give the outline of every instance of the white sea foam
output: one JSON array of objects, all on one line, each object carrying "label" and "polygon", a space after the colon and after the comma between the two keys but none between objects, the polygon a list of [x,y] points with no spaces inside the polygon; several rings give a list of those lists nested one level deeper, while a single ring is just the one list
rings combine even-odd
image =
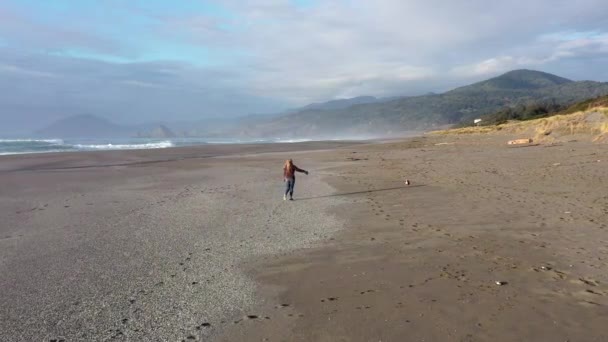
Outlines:
[{"label": "white sea foam", "polygon": [[230,140],[213,140],[207,141],[204,143],[209,144],[249,144],[264,143],[271,142],[268,140],[261,139],[253,140],[249,140],[234,139]]},{"label": "white sea foam", "polygon": [[149,143],[135,144],[90,144],[92,145],[84,144],[77,144],[73,145],[75,149],[82,150],[121,150],[144,149],[152,149],[167,148],[175,146],[171,141],[162,141],[160,142]]},{"label": "white sea foam", "polygon": [[27,142],[34,143],[38,143],[36,142],[52,144],[57,145],[61,145],[65,142],[61,139],[0,139],[0,143],[29,143]]},{"label": "white sea foam", "polygon": [[31,154],[51,153],[62,152],[67,152],[70,150],[45,150],[43,151],[25,151],[21,152],[17,151],[13,152],[0,152],[0,156],[12,155]]},{"label": "white sea foam", "polygon": [[278,143],[297,143],[313,141],[310,139],[278,139],[274,141]]}]

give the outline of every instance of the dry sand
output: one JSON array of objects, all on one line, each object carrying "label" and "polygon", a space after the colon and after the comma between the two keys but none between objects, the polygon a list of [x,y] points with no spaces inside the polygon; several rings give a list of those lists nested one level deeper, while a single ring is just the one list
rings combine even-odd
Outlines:
[{"label": "dry sand", "polygon": [[[141,341],[221,340],[240,341],[608,341],[607,222],[608,147],[581,142],[525,147],[507,147],[502,136],[441,136],[378,144],[304,144],[239,147],[211,147],[149,151],[84,153],[0,158],[0,314],[0,341],[91,341],[96,340]],[[298,177],[295,202],[282,202],[281,162],[291,156],[299,166],[310,170],[312,175]],[[405,177],[413,183],[405,187]]]}]

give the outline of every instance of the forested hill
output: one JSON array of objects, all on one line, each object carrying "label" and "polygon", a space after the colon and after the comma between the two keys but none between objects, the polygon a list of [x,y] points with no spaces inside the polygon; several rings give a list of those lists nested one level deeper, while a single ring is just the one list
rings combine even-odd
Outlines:
[{"label": "forested hill", "polygon": [[362,103],[335,109],[320,107],[307,108],[281,116],[259,121],[240,128],[238,134],[249,136],[312,137],[326,138],[365,135],[396,135],[404,131],[422,130],[471,121],[478,117],[495,112],[503,108],[534,102],[548,102],[564,105],[608,94],[608,83],[589,81],[573,81],[551,74],[530,70],[514,70],[497,77],[455,89],[444,93],[410,97],[402,97],[387,101]]}]

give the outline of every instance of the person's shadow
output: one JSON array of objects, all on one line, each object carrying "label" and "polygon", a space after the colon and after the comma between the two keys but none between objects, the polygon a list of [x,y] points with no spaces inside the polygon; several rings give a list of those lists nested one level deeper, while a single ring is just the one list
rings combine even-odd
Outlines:
[{"label": "person's shadow", "polygon": [[389,191],[400,190],[410,188],[424,187],[427,185],[411,185],[407,186],[403,186],[388,188],[368,190],[352,192],[344,193],[340,193],[310,197],[299,198],[294,200],[300,201],[305,200],[319,199],[322,198],[337,197],[353,195],[364,194]]}]

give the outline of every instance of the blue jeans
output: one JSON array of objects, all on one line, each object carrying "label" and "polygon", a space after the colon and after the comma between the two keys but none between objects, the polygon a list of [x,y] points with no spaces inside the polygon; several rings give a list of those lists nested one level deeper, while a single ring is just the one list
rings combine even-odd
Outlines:
[{"label": "blue jeans", "polygon": [[289,197],[293,197],[293,193],[295,184],[295,178],[291,179],[287,178],[289,179],[286,179],[286,186],[285,195],[289,194],[291,196]]}]

